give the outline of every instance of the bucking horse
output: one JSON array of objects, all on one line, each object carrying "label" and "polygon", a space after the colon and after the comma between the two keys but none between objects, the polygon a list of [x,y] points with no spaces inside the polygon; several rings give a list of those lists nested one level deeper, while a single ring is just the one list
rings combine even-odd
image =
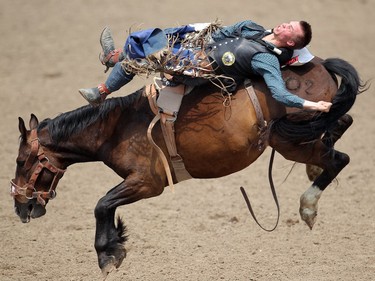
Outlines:
[{"label": "bucking horse", "polygon": [[[364,86],[356,70],[350,63],[338,58],[323,59],[315,58],[310,62],[300,67],[286,67],[281,71],[288,90],[312,101],[325,100],[333,103],[329,112],[325,113],[285,107],[272,98],[263,80],[255,77],[252,82],[264,121],[263,125],[258,123],[257,110],[243,85],[229,99],[214,85],[208,84],[194,88],[192,92],[184,96],[175,125],[175,138],[177,149],[190,176],[198,179],[218,178],[240,171],[255,161],[269,146],[289,160],[319,168],[320,172],[314,175],[309,173],[313,184],[301,195],[299,211],[302,218],[311,229],[316,221],[319,199],[323,191],[350,161],[349,155],[335,149],[334,145],[352,123],[352,117],[347,114]],[[114,268],[118,268],[126,255],[125,243],[127,239],[126,228],[123,219],[114,217],[117,207],[160,195],[168,184],[167,173],[162,160],[147,136],[147,130],[154,117],[144,87],[129,95],[107,99],[100,107],[84,106],[39,122],[36,116],[31,114],[28,130],[23,119],[19,118],[20,143],[16,164],[15,178],[11,182],[11,194],[14,198],[15,210],[23,223],[44,215],[47,203],[55,197],[58,182],[68,167],[76,163],[101,161],[124,180],[109,190],[98,202],[95,208],[96,227],[95,244],[99,265],[105,277]],[[160,123],[156,123],[151,133],[153,139],[170,162]],[[172,183],[177,183],[175,172],[171,167]]]}]

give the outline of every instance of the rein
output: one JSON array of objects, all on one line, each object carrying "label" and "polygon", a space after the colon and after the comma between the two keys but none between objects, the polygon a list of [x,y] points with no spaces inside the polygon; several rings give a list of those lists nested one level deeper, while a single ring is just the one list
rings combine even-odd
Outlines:
[{"label": "rein", "polygon": [[[58,168],[54,165],[53,165],[45,154],[40,144],[40,141],[37,135],[37,130],[33,129],[31,132],[31,150],[25,162],[25,166],[26,171],[30,170],[34,163],[36,159],[38,162],[33,171],[28,182],[22,187],[16,184],[14,179],[10,181],[10,193],[12,197],[19,195],[25,196],[28,199],[32,199],[36,198],[39,203],[43,206],[47,205],[46,204],[45,199],[52,199],[56,197],[56,192],[55,190],[58,183],[64,174],[66,170]],[[37,191],[35,187],[36,182],[43,169],[46,169],[51,172],[54,176],[53,180],[48,191]]]},{"label": "rein", "polygon": [[247,205],[249,211],[256,223],[257,223],[259,227],[268,232],[271,232],[275,230],[278,225],[280,216],[280,208],[275,188],[272,177],[272,169],[274,158],[275,153],[275,149],[272,149],[272,153],[271,153],[269,166],[268,175],[270,186],[272,192],[273,198],[277,208],[277,219],[275,224],[273,228],[269,229],[267,229],[261,225],[257,219],[253,210],[249,199],[243,187],[241,185],[240,189]]},{"label": "rein", "polygon": [[[260,151],[264,149],[267,143],[269,131],[266,120],[264,118],[261,106],[255,92],[250,79],[246,79],[244,83],[245,88],[252,103],[256,114],[259,132],[259,140],[257,144],[258,148]],[[276,229],[279,222],[280,214],[280,208],[272,177],[272,169],[274,158],[275,153],[275,149],[272,149],[272,153],[271,153],[269,166],[268,175],[270,186],[272,192],[273,198],[277,208],[277,220],[274,227],[271,229],[267,229],[262,226],[258,221],[253,210],[249,199],[244,188],[241,185],[240,189],[243,196],[247,205],[249,211],[255,221],[258,225],[260,227],[267,232],[271,232]]]}]

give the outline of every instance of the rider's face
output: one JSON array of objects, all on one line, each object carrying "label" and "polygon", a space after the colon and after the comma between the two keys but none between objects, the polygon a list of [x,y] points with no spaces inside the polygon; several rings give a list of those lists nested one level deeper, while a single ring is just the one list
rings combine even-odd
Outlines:
[{"label": "rider's face", "polygon": [[303,33],[302,28],[299,22],[300,21],[292,21],[288,23],[283,23],[276,26],[273,30],[273,32],[275,36],[280,42],[284,43],[289,46],[293,47],[295,43],[295,39],[300,36],[303,36]]}]

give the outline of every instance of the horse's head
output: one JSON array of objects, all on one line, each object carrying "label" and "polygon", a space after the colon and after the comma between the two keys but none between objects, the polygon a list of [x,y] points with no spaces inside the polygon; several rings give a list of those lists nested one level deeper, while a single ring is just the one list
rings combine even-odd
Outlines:
[{"label": "horse's head", "polygon": [[29,124],[30,130],[26,129],[23,119],[19,117],[19,130],[21,134],[19,150],[18,156],[16,162],[17,164],[15,177],[11,182],[11,194],[14,198],[15,204],[15,211],[24,223],[29,222],[30,218],[36,218],[42,216],[46,213],[45,207],[49,200],[54,198],[56,194],[55,189],[59,180],[63,175],[65,171],[55,166],[45,154],[37,134],[38,120],[32,113]]}]

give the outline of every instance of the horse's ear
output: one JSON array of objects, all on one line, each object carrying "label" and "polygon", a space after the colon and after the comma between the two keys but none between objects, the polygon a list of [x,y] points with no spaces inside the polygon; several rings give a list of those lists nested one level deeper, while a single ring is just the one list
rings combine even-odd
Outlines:
[{"label": "horse's ear", "polygon": [[18,117],[19,121],[19,130],[21,134],[21,137],[24,141],[26,138],[26,136],[27,130],[25,126],[24,120],[20,117]]},{"label": "horse's ear", "polygon": [[36,129],[39,123],[38,119],[37,118],[34,114],[31,114],[31,117],[29,122],[30,130]]}]

